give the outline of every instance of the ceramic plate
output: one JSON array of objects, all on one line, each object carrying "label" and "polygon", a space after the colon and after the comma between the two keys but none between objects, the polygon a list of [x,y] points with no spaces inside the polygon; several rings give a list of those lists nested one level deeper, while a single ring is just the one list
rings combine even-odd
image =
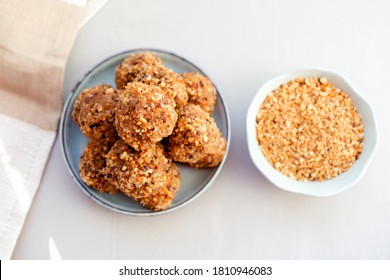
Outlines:
[{"label": "ceramic plate", "polygon": [[[138,52],[149,51],[155,54],[163,60],[165,66],[178,73],[195,71],[207,76],[202,70],[187,60],[177,55],[165,51],[150,49],[137,49],[120,53],[107,58],[85,74],[83,78],[75,85],[64,106],[60,121],[60,137],[62,150],[65,161],[71,175],[79,187],[91,198],[98,203],[112,210],[125,214],[147,216],[170,212],[180,208],[189,203],[206,191],[220,171],[226,159],[227,153],[219,166],[214,168],[204,169],[197,169],[191,168],[183,164],[178,164],[181,174],[181,187],[169,209],[163,211],[155,212],[142,207],[139,203],[121,193],[110,195],[105,193],[101,193],[85,185],[79,175],[79,160],[88,141],[87,137],[82,134],[78,127],[72,120],[71,116],[74,102],[77,97],[84,89],[105,83],[115,86],[115,69],[121,62],[124,59],[133,53]],[[217,89],[218,95],[215,110],[213,117],[227,141],[227,151],[228,151],[230,139],[230,128],[228,112],[222,97]]]}]

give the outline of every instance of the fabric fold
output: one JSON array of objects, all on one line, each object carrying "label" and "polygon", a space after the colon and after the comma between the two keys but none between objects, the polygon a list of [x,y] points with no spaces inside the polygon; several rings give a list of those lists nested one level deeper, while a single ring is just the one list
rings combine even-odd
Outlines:
[{"label": "fabric fold", "polygon": [[65,63],[75,39],[79,24],[83,14],[83,9],[79,6],[72,5],[64,1],[54,0],[31,0],[9,1],[1,0],[0,5],[0,89],[0,113],[34,124],[43,129],[55,130],[61,108],[61,95],[63,84]]},{"label": "fabric fold", "polygon": [[86,1],[34,0],[0,0],[0,259],[10,259],[27,214],[40,183],[45,166],[56,136],[56,130],[62,106],[62,95],[65,65],[76,36],[84,11],[83,5],[74,5],[69,2],[80,2],[85,5]]}]

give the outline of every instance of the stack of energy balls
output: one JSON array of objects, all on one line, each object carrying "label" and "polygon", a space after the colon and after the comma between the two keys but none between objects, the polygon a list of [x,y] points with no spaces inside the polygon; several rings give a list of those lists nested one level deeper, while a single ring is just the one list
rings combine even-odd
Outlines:
[{"label": "stack of energy balls", "polygon": [[80,160],[79,172],[82,179],[87,185],[101,192],[115,194],[118,190],[131,197],[148,209],[159,211],[169,207],[180,187],[181,178],[179,168],[173,161],[185,163],[194,168],[208,168],[217,166],[223,159],[226,149],[226,141],[212,117],[217,96],[215,87],[208,78],[198,73],[185,73],[179,74],[165,67],[162,60],[152,53],[144,52],[133,54],[127,58],[116,68],[115,81],[117,88],[104,84],[86,89],[79,95],[74,104],[72,118],[89,140]]}]

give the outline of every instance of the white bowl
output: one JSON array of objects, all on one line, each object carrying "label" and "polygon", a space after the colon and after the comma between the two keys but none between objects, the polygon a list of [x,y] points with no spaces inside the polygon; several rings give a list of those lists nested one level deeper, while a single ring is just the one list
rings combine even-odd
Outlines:
[{"label": "white bowl", "polygon": [[[350,81],[340,74],[335,72],[316,68],[309,68],[296,71],[276,77],[262,85],[256,94],[249,108],[247,115],[247,140],[250,155],[255,165],[269,181],[278,187],[284,190],[296,193],[320,197],[330,196],[341,192],[349,188],[358,182],[363,176],[372,158],[377,146],[377,134],[376,121],[373,109],[369,103],[357,89],[352,85]],[[262,152],[256,138],[256,116],[260,106],[263,102],[266,96],[282,84],[300,77],[325,77],[335,86],[345,91],[352,99],[354,104],[362,118],[364,127],[364,139],[362,152],[358,160],[356,160],[349,170],[329,180],[318,182],[311,181],[307,182],[294,180],[278,171],[267,161]]]}]

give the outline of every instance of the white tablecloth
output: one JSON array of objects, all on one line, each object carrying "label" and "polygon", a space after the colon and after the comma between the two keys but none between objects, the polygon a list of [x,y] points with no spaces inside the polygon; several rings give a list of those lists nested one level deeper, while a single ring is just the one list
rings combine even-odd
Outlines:
[{"label": "white tablecloth", "polygon": [[[388,159],[390,154],[389,104],[390,24],[390,1],[286,1],[209,1],[205,0],[189,1],[129,1],[111,0],[104,8],[81,28],[67,65],[64,95],[68,93],[82,74],[104,58],[123,50],[141,47],[149,47],[169,50],[188,58],[211,76],[227,102],[232,123],[232,141],[228,159],[218,178],[204,195],[186,207],[166,215],[151,217],[133,217],[114,213],[100,206],[85,196],[72,180],[63,162],[58,139],[49,160],[45,173],[13,255],[14,259],[216,259],[390,259],[390,176]],[[289,193],[276,188],[259,173],[250,160],[246,144],[245,117],[250,101],[261,84],[274,76],[305,66],[317,66],[341,72],[351,80],[373,105],[377,116],[380,140],[378,150],[363,180],[350,190],[329,198],[313,198]]]}]

